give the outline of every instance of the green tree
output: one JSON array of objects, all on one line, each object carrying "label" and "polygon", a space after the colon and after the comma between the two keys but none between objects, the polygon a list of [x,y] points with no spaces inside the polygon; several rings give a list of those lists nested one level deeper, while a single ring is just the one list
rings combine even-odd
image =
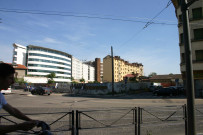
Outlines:
[{"label": "green tree", "polygon": [[47,83],[49,84],[53,84],[55,82],[53,78],[57,77],[55,76],[57,75],[53,72],[47,75],[48,80]]},{"label": "green tree", "polygon": [[15,78],[15,83],[19,83],[19,85],[21,85],[27,83],[29,83],[25,80],[23,79],[25,78]]},{"label": "green tree", "polygon": [[137,78],[135,77],[131,77],[130,76],[129,81],[136,82],[137,82]]},{"label": "green tree", "polygon": [[150,77],[157,75],[157,73],[156,72],[152,72],[147,76]]},{"label": "green tree", "polygon": [[79,82],[85,82],[85,79],[83,78],[79,80],[81,81]]}]

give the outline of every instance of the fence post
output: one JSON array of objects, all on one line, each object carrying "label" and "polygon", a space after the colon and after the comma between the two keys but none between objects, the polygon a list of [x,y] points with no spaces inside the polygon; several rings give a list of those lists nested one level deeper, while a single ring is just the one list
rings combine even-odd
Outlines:
[{"label": "fence post", "polygon": [[132,109],[133,113],[133,120],[132,124],[135,124],[135,108]]},{"label": "fence post", "polygon": [[78,110],[76,110],[76,135],[79,135],[79,128],[78,123],[79,125],[78,120]]},{"label": "fence post", "polygon": [[135,135],[137,135],[137,107],[135,107],[134,110],[134,119],[135,131]]},{"label": "fence post", "polygon": [[74,111],[72,109],[72,128],[71,132],[73,132],[70,134],[74,135],[74,129],[75,131],[74,124]]},{"label": "fence post", "polygon": [[187,125],[188,127],[187,122],[187,108],[186,104],[184,105],[183,106],[183,114],[185,122],[185,135],[188,135],[187,130]]},{"label": "fence post", "polygon": [[140,108],[140,112],[141,110],[140,115],[140,123],[142,124],[143,121],[142,120],[143,116],[142,118],[142,113],[143,111],[142,110],[144,109]]},{"label": "fence post", "polygon": [[141,133],[140,129],[141,117],[141,109],[142,108],[138,107],[138,135],[140,135],[140,131]]}]

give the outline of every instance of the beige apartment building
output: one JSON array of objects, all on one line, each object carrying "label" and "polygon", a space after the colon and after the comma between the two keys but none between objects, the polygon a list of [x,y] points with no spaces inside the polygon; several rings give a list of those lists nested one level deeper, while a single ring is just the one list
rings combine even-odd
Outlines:
[{"label": "beige apartment building", "polygon": [[[196,97],[203,96],[203,92],[202,94],[203,88],[203,1],[201,0],[194,2],[189,8],[189,17],[191,44],[192,61],[193,69],[194,80],[195,88],[195,93]],[[182,14],[180,5],[181,0],[172,0],[173,4],[175,8],[175,12],[178,20],[179,40],[180,54],[181,61],[180,66],[182,75],[184,80],[185,80],[186,76],[186,72],[185,55],[183,36],[183,35]],[[187,0],[189,1],[191,0]]]},{"label": "beige apartment building", "polygon": [[[143,76],[143,65],[140,63],[129,63],[129,62],[122,59],[118,56],[114,56],[114,82],[124,81],[123,80],[125,75],[135,73],[133,74],[137,74],[138,78],[140,76]],[[108,55],[104,58],[103,59],[103,82],[112,82],[112,59],[110,55]]]}]

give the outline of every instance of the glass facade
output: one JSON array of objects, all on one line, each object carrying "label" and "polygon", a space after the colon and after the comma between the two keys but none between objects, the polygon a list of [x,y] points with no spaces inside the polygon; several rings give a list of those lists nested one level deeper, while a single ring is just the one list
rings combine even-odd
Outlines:
[{"label": "glass facade", "polygon": [[[66,53],[55,50],[52,50],[52,49],[35,46],[30,45],[30,46],[27,47],[27,57],[28,63],[27,61],[28,73],[26,74],[33,76],[45,76],[53,72],[56,74],[56,78],[60,79],[62,83],[63,82],[67,81],[68,78],[70,82],[71,74],[71,70],[72,56]],[[64,81],[63,80],[64,78]]]},{"label": "glass facade", "polygon": [[71,70],[72,69],[63,67],[55,66],[46,65],[38,64],[28,64],[29,67],[43,67],[56,69],[60,69],[64,70],[71,71]]},{"label": "glass facade", "polygon": [[31,58],[29,58],[28,61],[32,61],[43,62],[53,64],[58,64],[62,65],[71,66],[71,65],[66,63],[55,61],[47,60],[43,59],[39,59],[35,58],[37,59]]},{"label": "glass facade", "polygon": [[33,69],[28,69],[28,72],[39,72],[48,73],[52,73],[52,72],[60,74],[71,75],[71,73],[61,72],[55,71],[47,70]]},{"label": "glass facade", "polygon": [[54,54],[59,54],[57,55],[65,56],[71,58],[71,56],[70,55],[58,52],[59,51],[45,49],[41,48],[32,47],[28,47],[28,51],[31,50],[35,50],[39,51],[46,52]]},{"label": "glass facade", "polygon": [[38,56],[43,57],[56,59],[61,60],[68,61],[66,62],[70,62],[72,61],[64,58],[53,56],[43,54],[29,53],[29,56]]}]

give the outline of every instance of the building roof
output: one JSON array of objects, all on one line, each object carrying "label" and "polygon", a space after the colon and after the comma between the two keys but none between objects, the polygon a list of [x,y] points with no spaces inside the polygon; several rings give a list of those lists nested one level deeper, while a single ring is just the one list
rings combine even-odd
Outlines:
[{"label": "building roof", "polygon": [[[116,60],[122,61],[126,64],[124,65],[137,66],[135,67],[143,66],[142,63],[128,63],[130,62],[126,61],[125,60],[120,58],[120,56],[114,56],[115,61]],[[111,58],[110,54],[109,56],[108,54],[107,56],[102,59],[106,59]]]},{"label": "building roof", "polygon": [[[172,0],[172,2],[175,8],[177,9],[179,5],[179,3],[182,1],[178,0]],[[187,2],[193,1],[191,0],[187,0]]]},{"label": "building roof", "polygon": [[31,45],[26,46],[29,48],[29,47],[32,48],[39,48],[47,50],[54,51],[59,53],[64,54],[71,58],[72,58],[72,55],[68,54],[68,53],[57,50],[49,48],[47,48],[39,46]]},{"label": "building roof", "polygon": [[137,76],[137,74],[128,74],[123,77],[125,77],[132,78]]},{"label": "building roof", "polygon": [[15,43],[12,45],[15,47],[17,47],[21,48],[26,49],[26,47],[22,45]]},{"label": "building roof", "polygon": [[182,79],[182,75],[180,74],[172,74],[170,75],[155,75],[150,78],[150,80],[165,80],[168,79],[166,80],[173,79]]},{"label": "building roof", "polygon": [[16,64],[8,63],[6,64],[14,65],[12,66],[16,69],[24,70],[29,69],[25,66],[20,64]]}]

